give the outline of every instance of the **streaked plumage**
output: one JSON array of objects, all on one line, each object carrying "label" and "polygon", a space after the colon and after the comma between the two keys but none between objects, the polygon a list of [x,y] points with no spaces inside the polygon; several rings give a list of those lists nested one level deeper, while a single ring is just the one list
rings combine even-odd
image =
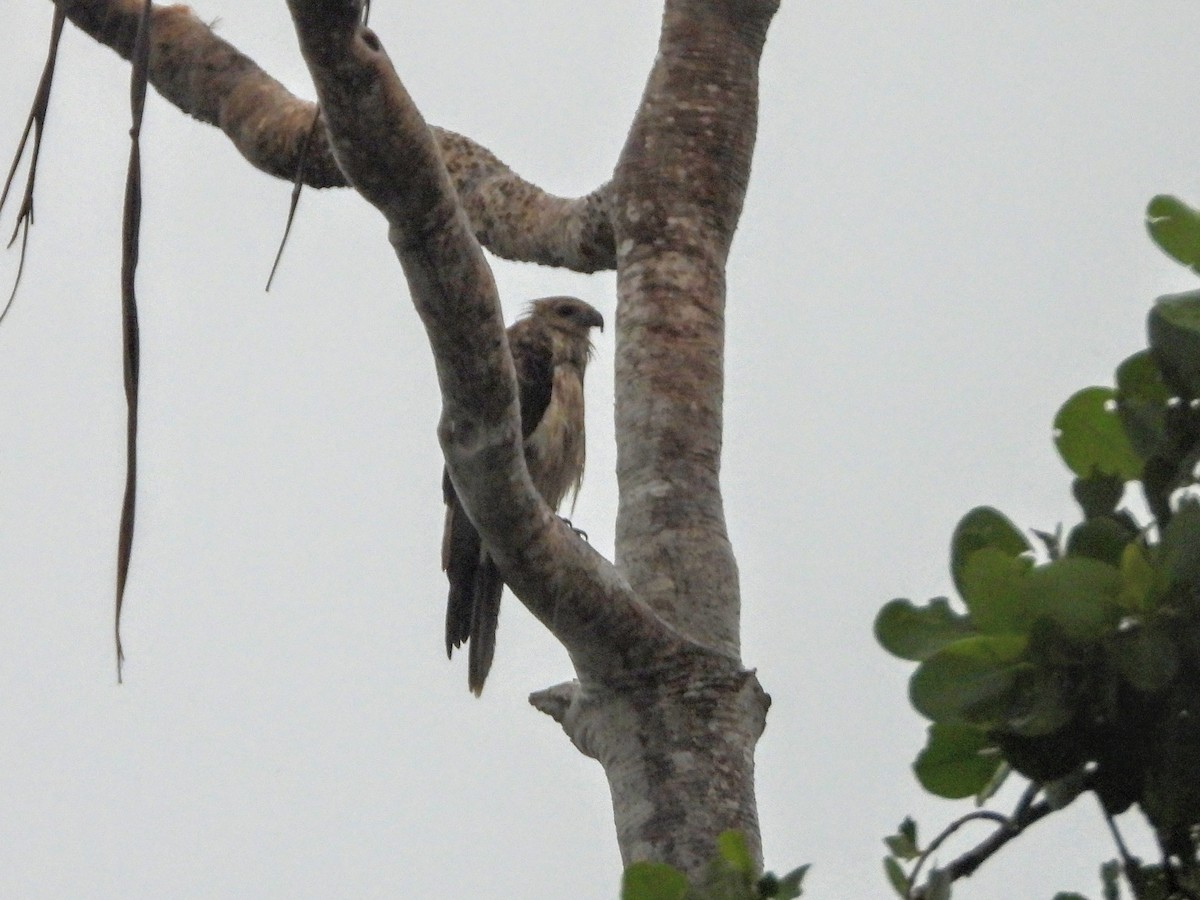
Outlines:
[{"label": "streaked plumage", "polygon": [[[528,314],[509,327],[507,333],[516,372],[526,461],[533,484],[547,504],[555,511],[569,493],[577,493],[583,476],[585,451],[583,377],[591,350],[589,329],[603,326],[602,315],[587,303],[572,297],[550,297],[533,301]],[[442,560],[449,582],[446,622],[447,654],[468,642],[468,685],[476,695],[480,694],[493,658],[503,580],[457,496],[447,472],[443,473],[443,485],[446,513]]]}]

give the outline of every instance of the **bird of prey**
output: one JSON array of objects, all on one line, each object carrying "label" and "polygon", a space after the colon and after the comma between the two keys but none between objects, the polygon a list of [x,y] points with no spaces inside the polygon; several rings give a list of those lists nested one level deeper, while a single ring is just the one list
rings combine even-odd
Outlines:
[{"label": "bird of prey", "polygon": [[[585,450],[583,378],[592,349],[588,331],[604,325],[601,313],[580,299],[559,296],[533,300],[527,314],[506,330],[516,373],[525,459],[533,485],[551,509],[556,510],[568,493],[577,493],[583,477]],[[457,496],[447,471],[443,472],[443,489],[446,511],[441,561],[449,582],[446,622],[446,648],[448,653],[468,642],[468,687],[479,696],[493,659],[503,579]]]}]

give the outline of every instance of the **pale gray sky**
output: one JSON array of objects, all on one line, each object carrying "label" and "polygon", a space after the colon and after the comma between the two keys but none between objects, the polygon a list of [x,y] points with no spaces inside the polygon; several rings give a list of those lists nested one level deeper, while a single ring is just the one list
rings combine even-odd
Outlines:
[{"label": "pale gray sky", "polygon": [[[151,96],[145,139],[141,489],[126,618],[126,685],[115,686],[109,623],[125,427],[118,312],[119,218],[127,139],[127,66],[69,28],[59,66],[24,285],[0,336],[0,868],[0,896],[27,898],[615,898],[619,866],[605,779],[524,697],[571,674],[565,654],[516,602],[506,600],[495,667],[482,701],[467,694],[463,661],[443,658],[437,393],[431,358],[377,213],[347,191],[306,194],[276,288],[261,292],[286,212],[289,187],[249,169],[222,137]],[[925,726],[905,700],[908,668],[874,646],[870,622],[887,599],[947,593],[946,544],[957,518],[974,504],[997,504],[1022,525],[1049,528],[1076,515],[1049,434],[1057,404],[1143,345],[1143,313],[1155,295],[1196,285],[1144,237],[1143,204],[1158,191],[1200,201],[1200,118],[1196,114],[1200,5],[1192,3],[784,3],[770,34],[762,74],[761,130],[750,192],[730,265],[724,487],[744,595],[744,656],[775,700],[758,754],[760,812],[769,866],[813,863],[808,897],[886,898],[880,839],[910,812],[928,836],[968,807],[925,798],[908,771]],[[372,21],[429,120],[472,135],[530,178],[559,193],[587,192],[610,173],[655,49],[656,3],[540,1],[404,5],[376,1]],[[1006,850],[955,896],[1001,900],[1071,889],[1098,896],[1095,863],[1113,854],[1095,805],[1086,799]],[[601,336],[589,383],[589,472],[574,518],[608,554],[614,513],[611,335]],[[6,3],[0,85],[0,152],[14,146],[41,67],[50,3]],[[298,93],[312,96],[282,4],[208,2],[196,11]],[[510,316],[531,296],[573,291],[612,315],[614,280],[497,263],[497,278]],[[0,289],[7,293],[18,257],[0,255]]]}]

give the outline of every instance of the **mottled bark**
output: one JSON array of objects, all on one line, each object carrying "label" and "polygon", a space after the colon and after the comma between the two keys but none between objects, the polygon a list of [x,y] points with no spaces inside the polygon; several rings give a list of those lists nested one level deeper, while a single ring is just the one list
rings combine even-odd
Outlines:
[{"label": "mottled bark", "polygon": [[[242,52],[218,36],[186,6],[155,6],[152,14],[151,83],[163,97],[190,116],[221,129],[237,149],[255,167],[278,178],[292,180],[315,113],[314,103],[296,97]],[[461,134],[434,127],[434,135],[477,237],[490,250],[501,257],[589,272],[615,267],[611,227],[603,209],[607,186],[581,198],[558,198],[515,174],[487,149]],[[77,27],[129,60],[142,4],[140,0],[55,0]],[[319,189],[347,184],[333,157],[324,130],[320,128],[308,151],[303,172],[304,183]]]},{"label": "mottled bark", "polygon": [[617,524],[617,563],[637,593],[668,621],[698,641],[736,658],[739,652],[738,572],[726,532],[719,482],[722,429],[725,262],[747,186],[756,127],[758,61],[775,3],[704,0],[667,0],[658,58],[615,173],[612,207],[618,250],[618,304],[616,343],[616,413],[620,502]]},{"label": "mottled bark", "polygon": [[[657,58],[614,176],[611,208],[618,251],[618,307],[616,321],[616,413],[619,492],[616,564],[639,598],[706,652],[689,657],[680,671],[605,705],[598,717],[613,724],[602,732],[619,833],[625,859],[669,859],[699,878],[716,836],[726,828],[742,829],[758,861],[762,861],[753,782],[753,759],[769,700],[740,660],[740,599],[736,564],[726,530],[719,481],[722,434],[725,264],[747,187],[756,128],[758,63],[777,0],[667,0]],[[633,738],[618,723],[633,715]]]}]

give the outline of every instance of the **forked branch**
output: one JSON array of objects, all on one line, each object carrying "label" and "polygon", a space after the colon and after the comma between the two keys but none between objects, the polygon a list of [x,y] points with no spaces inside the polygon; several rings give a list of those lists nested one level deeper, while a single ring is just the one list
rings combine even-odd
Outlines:
[{"label": "forked branch", "polygon": [[618,678],[631,662],[645,661],[677,639],[640,603],[610,565],[546,507],[530,482],[521,446],[515,377],[492,276],[454,189],[433,136],[401,82],[374,32],[360,24],[354,0],[289,0],[301,47],[316,86],[334,156],[351,185],[386,216],[393,244],[433,348],[444,405],[439,437],[459,495],[514,591],[569,650],[583,679]]}]

